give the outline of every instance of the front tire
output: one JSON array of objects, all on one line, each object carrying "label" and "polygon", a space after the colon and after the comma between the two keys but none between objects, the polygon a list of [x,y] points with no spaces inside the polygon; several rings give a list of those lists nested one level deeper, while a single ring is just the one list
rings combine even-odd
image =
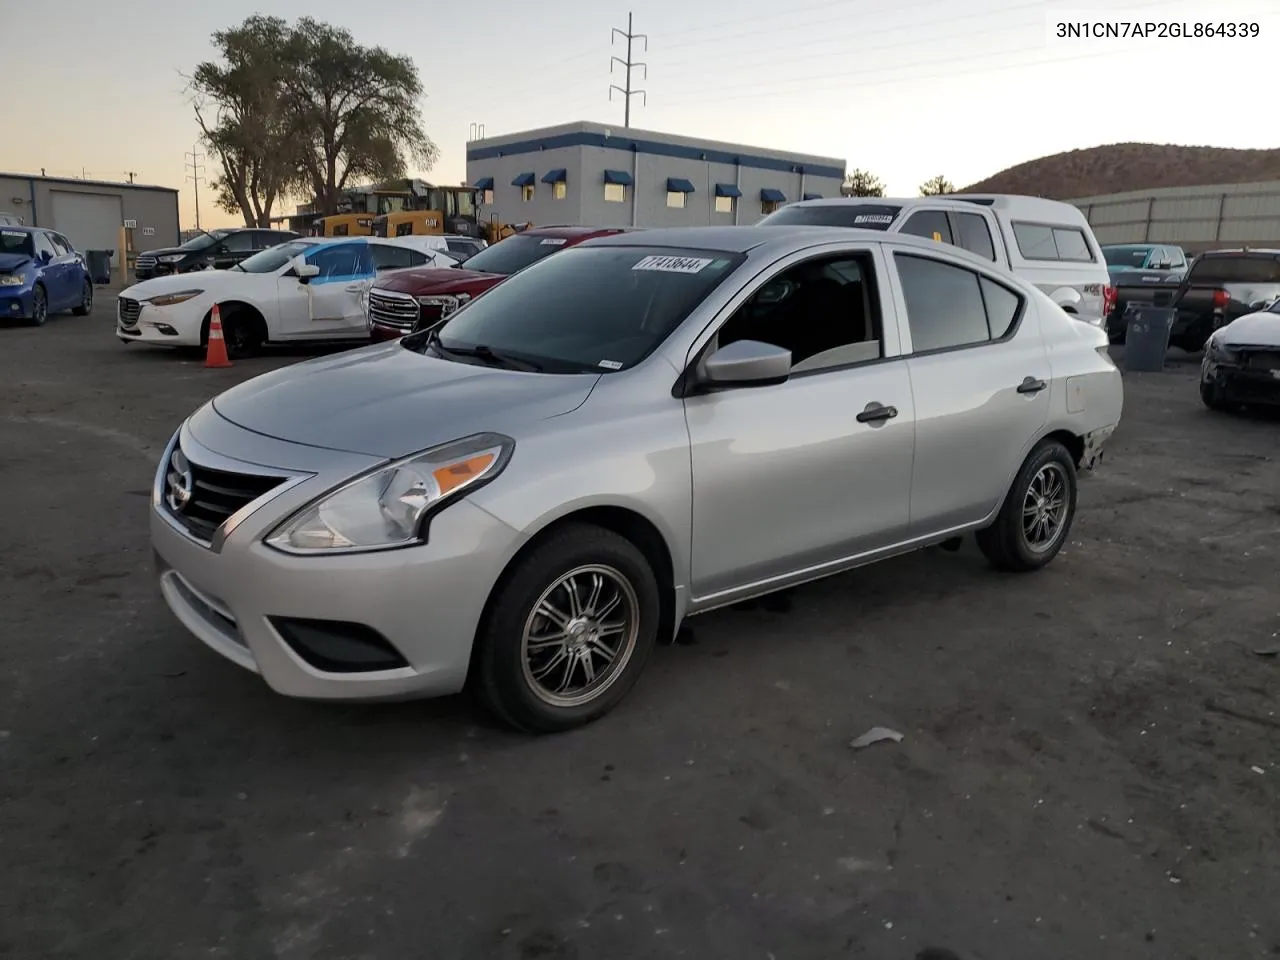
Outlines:
[{"label": "front tire", "polygon": [[1204,405],[1211,410],[1218,412],[1226,412],[1232,409],[1232,405],[1222,399],[1221,391],[1216,383],[1206,383],[1202,379],[1199,386],[1200,396]]},{"label": "front tire", "polygon": [[653,571],[640,549],[620,535],[599,527],[577,524],[555,532],[520,560],[498,583],[477,637],[474,690],[485,705],[507,723],[522,730],[539,733],[560,732],[590,723],[612,710],[635,685],[656,643],[660,609],[659,587]]},{"label": "front tire", "polygon": [[33,288],[32,301],[32,312],[29,322],[32,326],[43,326],[48,318],[48,305],[47,296],[44,288],[38,284]]},{"label": "front tire", "polygon": [[1048,440],[1038,445],[1027,458],[1014,480],[994,524],[976,533],[977,543],[990,564],[998,570],[1027,572],[1043,568],[1054,558],[1067,538],[1075,514],[1077,499],[1077,475],[1074,461],[1067,449],[1058,441]]},{"label": "front tire", "polygon": [[93,303],[93,286],[91,280],[86,278],[82,291],[82,298],[80,304],[72,309],[72,313],[77,316],[83,316],[87,315],[92,311]]}]

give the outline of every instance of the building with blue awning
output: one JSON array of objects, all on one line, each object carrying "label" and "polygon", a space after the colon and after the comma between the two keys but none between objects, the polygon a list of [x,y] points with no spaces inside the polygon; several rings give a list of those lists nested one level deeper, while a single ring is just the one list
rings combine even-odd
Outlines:
[{"label": "building with blue awning", "polygon": [[559,126],[484,138],[467,143],[467,182],[478,190],[481,219],[502,222],[528,222],[538,225],[569,224],[646,227],[753,223],[785,203],[822,196],[839,197],[846,167],[846,160],[577,121]]}]

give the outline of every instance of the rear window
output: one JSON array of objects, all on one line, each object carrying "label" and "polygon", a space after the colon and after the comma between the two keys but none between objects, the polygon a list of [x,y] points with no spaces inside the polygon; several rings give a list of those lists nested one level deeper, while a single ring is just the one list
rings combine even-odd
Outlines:
[{"label": "rear window", "polygon": [[1110,266],[1122,266],[1140,268],[1146,263],[1147,257],[1152,248],[1148,246],[1121,246],[1117,247],[1103,247],[1105,262]]},{"label": "rear window", "polygon": [[1046,261],[1094,262],[1094,258],[1089,244],[1083,232],[1078,228],[1045,224],[1037,224],[1015,221],[1012,225],[1018,249],[1024,259]]},{"label": "rear window", "polygon": [[1280,260],[1273,256],[1234,255],[1230,256],[1203,256],[1196,260],[1189,273],[1188,279],[1191,284],[1216,283],[1280,283]]},{"label": "rear window", "polygon": [[756,226],[783,225],[799,225],[832,226],[867,229],[887,230],[901,210],[901,206],[886,204],[817,204],[809,206],[798,204],[784,207],[757,222]]}]

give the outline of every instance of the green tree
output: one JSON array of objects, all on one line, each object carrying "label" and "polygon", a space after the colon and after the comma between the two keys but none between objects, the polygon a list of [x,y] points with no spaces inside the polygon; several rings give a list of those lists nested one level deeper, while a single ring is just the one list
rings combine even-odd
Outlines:
[{"label": "green tree", "polygon": [[280,59],[280,51],[287,43],[291,33],[285,21],[275,17],[252,16],[236,27],[216,32],[211,39],[221,60],[201,62],[187,80],[202,139],[219,171],[211,183],[216,205],[227,212],[241,214],[246,226],[268,227],[273,206],[299,181],[300,157],[293,131],[293,115],[285,98],[287,65]]},{"label": "green tree", "polygon": [[411,57],[392,54],[382,47],[362,47],[347,30],[302,17],[292,29],[287,42],[278,52],[283,68],[284,103],[300,155],[298,161],[299,183],[314,195],[318,212],[334,213],[344,189],[358,181],[381,181],[404,176],[410,164],[427,171],[437,159],[438,149],[422,127],[419,105],[424,90]]},{"label": "green tree", "polygon": [[951,193],[955,190],[954,185],[943,176],[939,175],[929,179],[924,183],[920,185],[919,190],[921,196],[933,196]]},{"label": "green tree", "polygon": [[853,197],[883,197],[885,193],[885,186],[879,178],[867,171],[860,169],[856,169],[846,174],[841,190],[842,195]]}]

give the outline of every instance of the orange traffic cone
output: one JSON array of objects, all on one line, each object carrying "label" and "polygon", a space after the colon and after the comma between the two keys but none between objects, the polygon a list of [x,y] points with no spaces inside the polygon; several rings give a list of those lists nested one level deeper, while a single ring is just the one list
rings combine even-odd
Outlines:
[{"label": "orange traffic cone", "polygon": [[220,316],[219,306],[215,303],[212,309],[208,336],[207,353],[205,364],[205,368],[227,368],[233,366],[228,356],[226,348]]}]

